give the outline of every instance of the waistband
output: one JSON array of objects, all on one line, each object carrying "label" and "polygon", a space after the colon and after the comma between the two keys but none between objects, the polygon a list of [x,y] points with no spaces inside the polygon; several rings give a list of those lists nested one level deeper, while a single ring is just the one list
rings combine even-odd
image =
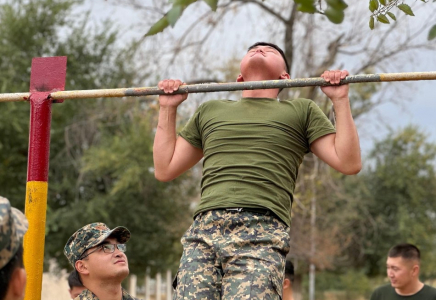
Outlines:
[{"label": "waistband", "polygon": [[265,208],[257,208],[241,207],[237,207],[235,208],[220,208],[208,210],[200,213],[194,216],[194,218],[199,215],[203,214],[209,211],[224,211],[234,213],[248,212],[262,215],[267,216],[272,216],[278,220],[283,222],[272,210]]}]

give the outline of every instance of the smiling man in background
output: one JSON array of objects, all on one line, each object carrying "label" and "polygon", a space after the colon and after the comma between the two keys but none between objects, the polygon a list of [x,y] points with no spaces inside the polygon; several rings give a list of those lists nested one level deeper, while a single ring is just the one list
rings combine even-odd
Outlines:
[{"label": "smiling man in background", "polygon": [[391,284],[380,287],[374,291],[371,297],[371,300],[399,300],[403,299],[412,300],[436,300],[436,289],[427,285],[426,285],[419,280],[420,264],[420,252],[418,248],[411,244],[399,244],[390,249],[388,253],[387,264],[387,274]]}]

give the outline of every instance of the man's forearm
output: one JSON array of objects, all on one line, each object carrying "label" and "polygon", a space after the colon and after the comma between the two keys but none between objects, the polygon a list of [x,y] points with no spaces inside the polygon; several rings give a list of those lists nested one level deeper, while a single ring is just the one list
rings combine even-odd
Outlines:
[{"label": "man's forearm", "polygon": [[336,128],[335,147],[337,155],[341,162],[346,168],[351,170],[358,169],[357,172],[361,170],[361,154],[358,133],[354,121],[352,117],[349,99],[348,100],[334,102],[335,113],[336,117]]},{"label": "man's forearm", "polygon": [[157,128],[154,141],[153,150],[153,157],[155,169],[156,177],[161,173],[166,171],[169,165],[174,154],[176,142],[176,123],[177,107],[161,107],[159,111],[159,116]]}]

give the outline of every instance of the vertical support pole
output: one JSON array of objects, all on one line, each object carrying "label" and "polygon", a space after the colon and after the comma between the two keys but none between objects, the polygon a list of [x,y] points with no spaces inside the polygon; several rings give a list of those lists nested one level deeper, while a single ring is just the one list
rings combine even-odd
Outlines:
[{"label": "vertical support pole", "polygon": [[146,270],[145,285],[145,300],[150,300],[150,288],[151,290],[150,283],[151,280],[150,275],[150,269],[148,266]]},{"label": "vertical support pole", "polygon": [[162,277],[160,272],[159,271],[156,275],[156,300],[162,300],[161,297],[162,281]]},{"label": "vertical support pole", "polygon": [[67,57],[47,57],[45,58],[33,58],[31,70],[30,89],[31,94],[29,99],[31,107],[30,118],[27,180],[25,210],[25,214],[29,222],[29,228],[24,238],[24,263],[27,274],[27,282],[25,294],[25,300],[40,300],[41,298],[44,252],[48,183],[50,137],[51,113],[52,100],[48,99],[51,92],[64,90],[65,86],[66,68]]},{"label": "vertical support pole", "polygon": [[131,274],[130,276],[129,274],[129,292],[130,296],[135,297],[136,297],[137,285],[137,276],[135,274]]},{"label": "vertical support pole", "polygon": [[172,298],[172,283],[171,270],[167,270],[166,277],[166,298],[167,300],[171,300]]}]

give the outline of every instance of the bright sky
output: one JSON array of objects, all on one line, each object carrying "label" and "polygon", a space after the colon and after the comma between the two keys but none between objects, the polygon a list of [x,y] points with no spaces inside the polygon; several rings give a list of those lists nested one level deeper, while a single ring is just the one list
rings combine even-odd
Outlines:
[{"label": "bright sky", "polygon": [[[363,153],[367,154],[375,139],[381,139],[387,134],[386,123],[394,130],[404,127],[409,124],[413,124],[417,125],[429,135],[429,140],[436,143],[436,123],[434,115],[436,114],[436,94],[434,91],[436,84],[433,80],[407,83],[407,89],[402,88],[400,94],[396,93],[396,97],[404,97],[405,101],[401,101],[402,105],[387,103],[380,106],[368,116],[357,122]],[[132,29],[132,26],[140,24],[143,17],[140,13],[132,11],[129,7],[112,6],[105,0],[92,0],[92,4],[88,4],[92,9],[91,19],[96,20],[101,20],[108,17],[112,18],[116,24],[120,25],[125,36],[125,38],[138,37],[142,36],[148,29],[139,27]],[[257,36],[247,35],[243,29],[235,23],[233,23],[232,31],[226,31],[229,37],[226,43],[221,43],[222,48],[230,47],[239,48],[242,43],[244,48],[253,41],[264,40],[264,34]],[[404,69],[400,70],[395,69],[385,71],[387,72],[436,71],[436,55],[426,54],[421,57],[417,57],[404,65]],[[387,83],[396,87],[405,83]],[[176,26],[184,27],[182,19]],[[418,15],[412,22],[419,22]],[[224,52],[229,50],[218,49]],[[427,34],[423,33],[423,39]]]}]

